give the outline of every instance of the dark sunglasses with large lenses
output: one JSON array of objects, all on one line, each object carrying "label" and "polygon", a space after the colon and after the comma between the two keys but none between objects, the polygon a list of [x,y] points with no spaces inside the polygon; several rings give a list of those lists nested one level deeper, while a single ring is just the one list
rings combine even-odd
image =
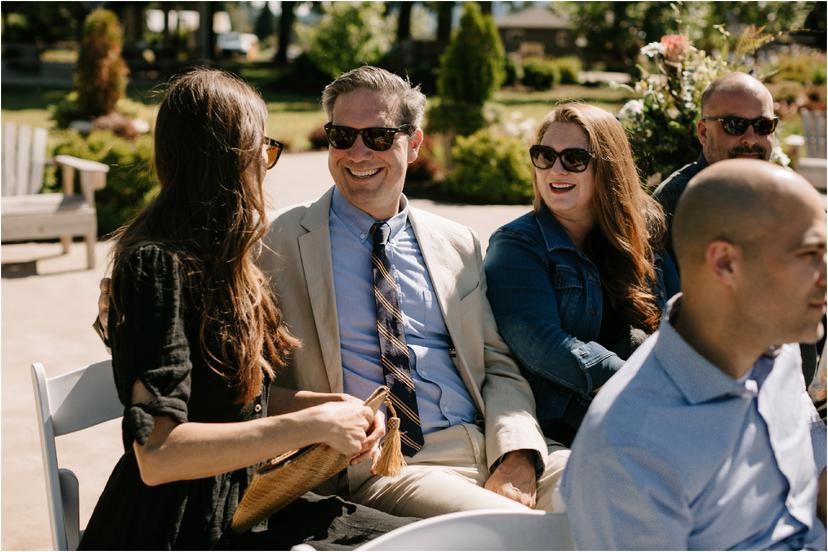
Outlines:
[{"label": "dark sunglasses with large lenses", "polygon": [[761,117],[750,119],[734,116],[727,116],[725,117],[704,117],[703,120],[715,120],[720,122],[725,133],[734,136],[741,136],[745,134],[749,126],[752,126],[756,134],[765,136],[774,132],[777,126],[779,119],[776,117],[773,118]]},{"label": "dark sunglasses with large lenses", "polygon": [[533,145],[530,149],[530,155],[533,165],[540,169],[551,169],[559,157],[563,167],[566,171],[579,173],[586,170],[592,155],[589,151],[581,148],[568,148],[559,152],[550,147],[541,145]]},{"label": "dark sunglasses with large lenses", "polygon": [[278,161],[285,147],[283,143],[268,137],[264,137],[264,145],[266,146],[267,162],[267,169],[270,169],[274,167]]},{"label": "dark sunglasses with large lenses", "polygon": [[396,134],[400,132],[410,133],[413,127],[408,124],[404,124],[398,127],[374,127],[358,129],[352,127],[336,125],[329,122],[324,127],[329,142],[335,149],[347,149],[353,146],[357,136],[361,134],[364,144],[369,148],[376,151],[385,151],[392,147]]}]

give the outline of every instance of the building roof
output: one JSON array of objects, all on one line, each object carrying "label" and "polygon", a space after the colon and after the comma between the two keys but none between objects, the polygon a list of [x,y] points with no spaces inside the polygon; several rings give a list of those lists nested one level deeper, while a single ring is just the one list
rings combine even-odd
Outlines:
[{"label": "building roof", "polygon": [[572,29],[572,23],[555,15],[548,9],[544,7],[531,7],[526,9],[509,14],[499,16],[495,18],[495,24],[498,29],[511,29],[515,28],[526,29]]}]

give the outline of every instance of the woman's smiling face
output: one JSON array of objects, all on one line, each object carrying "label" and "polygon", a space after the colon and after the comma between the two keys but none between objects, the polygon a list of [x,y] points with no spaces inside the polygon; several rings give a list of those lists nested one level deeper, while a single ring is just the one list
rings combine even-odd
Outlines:
[{"label": "woman's smiling face", "polygon": [[[594,217],[591,205],[595,191],[594,170],[594,160],[590,160],[586,170],[580,173],[567,171],[558,156],[553,166],[547,169],[534,168],[538,190],[543,201],[556,218],[574,221],[587,220],[593,221]],[[541,139],[541,145],[548,146],[559,152],[572,148],[590,150],[587,134],[578,124],[563,122],[552,122]]]}]

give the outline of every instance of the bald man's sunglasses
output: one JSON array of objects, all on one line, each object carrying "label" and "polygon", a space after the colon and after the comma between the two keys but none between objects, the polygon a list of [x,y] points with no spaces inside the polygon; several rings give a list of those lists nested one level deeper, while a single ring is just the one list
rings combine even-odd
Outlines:
[{"label": "bald man's sunglasses", "polygon": [[702,120],[715,120],[720,122],[725,133],[734,136],[741,136],[745,134],[749,126],[752,126],[756,134],[765,136],[774,132],[779,120],[778,118],[759,117],[752,119],[743,118],[741,117],[730,116],[728,117],[703,117]]},{"label": "bald man's sunglasses", "polygon": [[284,149],[284,144],[274,139],[268,137],[264,137],[264,145],[266,146],[267,160],[267,169],[270,169],[274,167],[278,161]]},{"label": "bald man's sunglasses", "polygon": [[563,168],[567,171],[577,173],[584,172],[587,168],[592,155],[589,151],[581,148],[571,148],[565,149],[559,152],[550,147],[541,145],[533,145],[530,149],[530,155],[533,165],[540,169],[549,169],[553,167],[557,158],[560,158]]},{"label": "bald man's sunglasses", "polygon": [[347,149],[353,146],[357,136],[361,135],[364,144],[370,149],[377,151],[386,151],[392,147],[396,134],[400,132],[411,134],[413,126],[409,124],[404,124],[398,127],[374,127],[358,129],[352,127],[336,125],[329,122],[324,127],[330,145],[337,149]]}]

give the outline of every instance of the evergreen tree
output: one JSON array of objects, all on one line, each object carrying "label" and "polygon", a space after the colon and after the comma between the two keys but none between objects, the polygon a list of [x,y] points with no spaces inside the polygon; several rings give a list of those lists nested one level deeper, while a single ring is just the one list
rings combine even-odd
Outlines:
[{"label": "evergreen tree", "polygon": [[123,36],[123,32],[116,15],[109,10],[97,9],[89,14],[84,22],[82,38],[76,71],[74,76],[76,89],[78,96],[77,103],[82,113],[87,116],[94,117],[107,114],[113,111],[118,100],[124,97],[127,83],[128,69],[121,55]]},{"label": "evergreen tree", "polygon": [[437,87],[441,103],[438,116],[431,119],[440,119],[441,130],[454,131],[462,135],[468,135],[484,126],[483,107],[504,80],[505,76],[504,68],[505,54],[500,38],[491,16],[484,16],[476,2],[467,2],[464,7],[458,28],[441,60],[440,70]]}]

